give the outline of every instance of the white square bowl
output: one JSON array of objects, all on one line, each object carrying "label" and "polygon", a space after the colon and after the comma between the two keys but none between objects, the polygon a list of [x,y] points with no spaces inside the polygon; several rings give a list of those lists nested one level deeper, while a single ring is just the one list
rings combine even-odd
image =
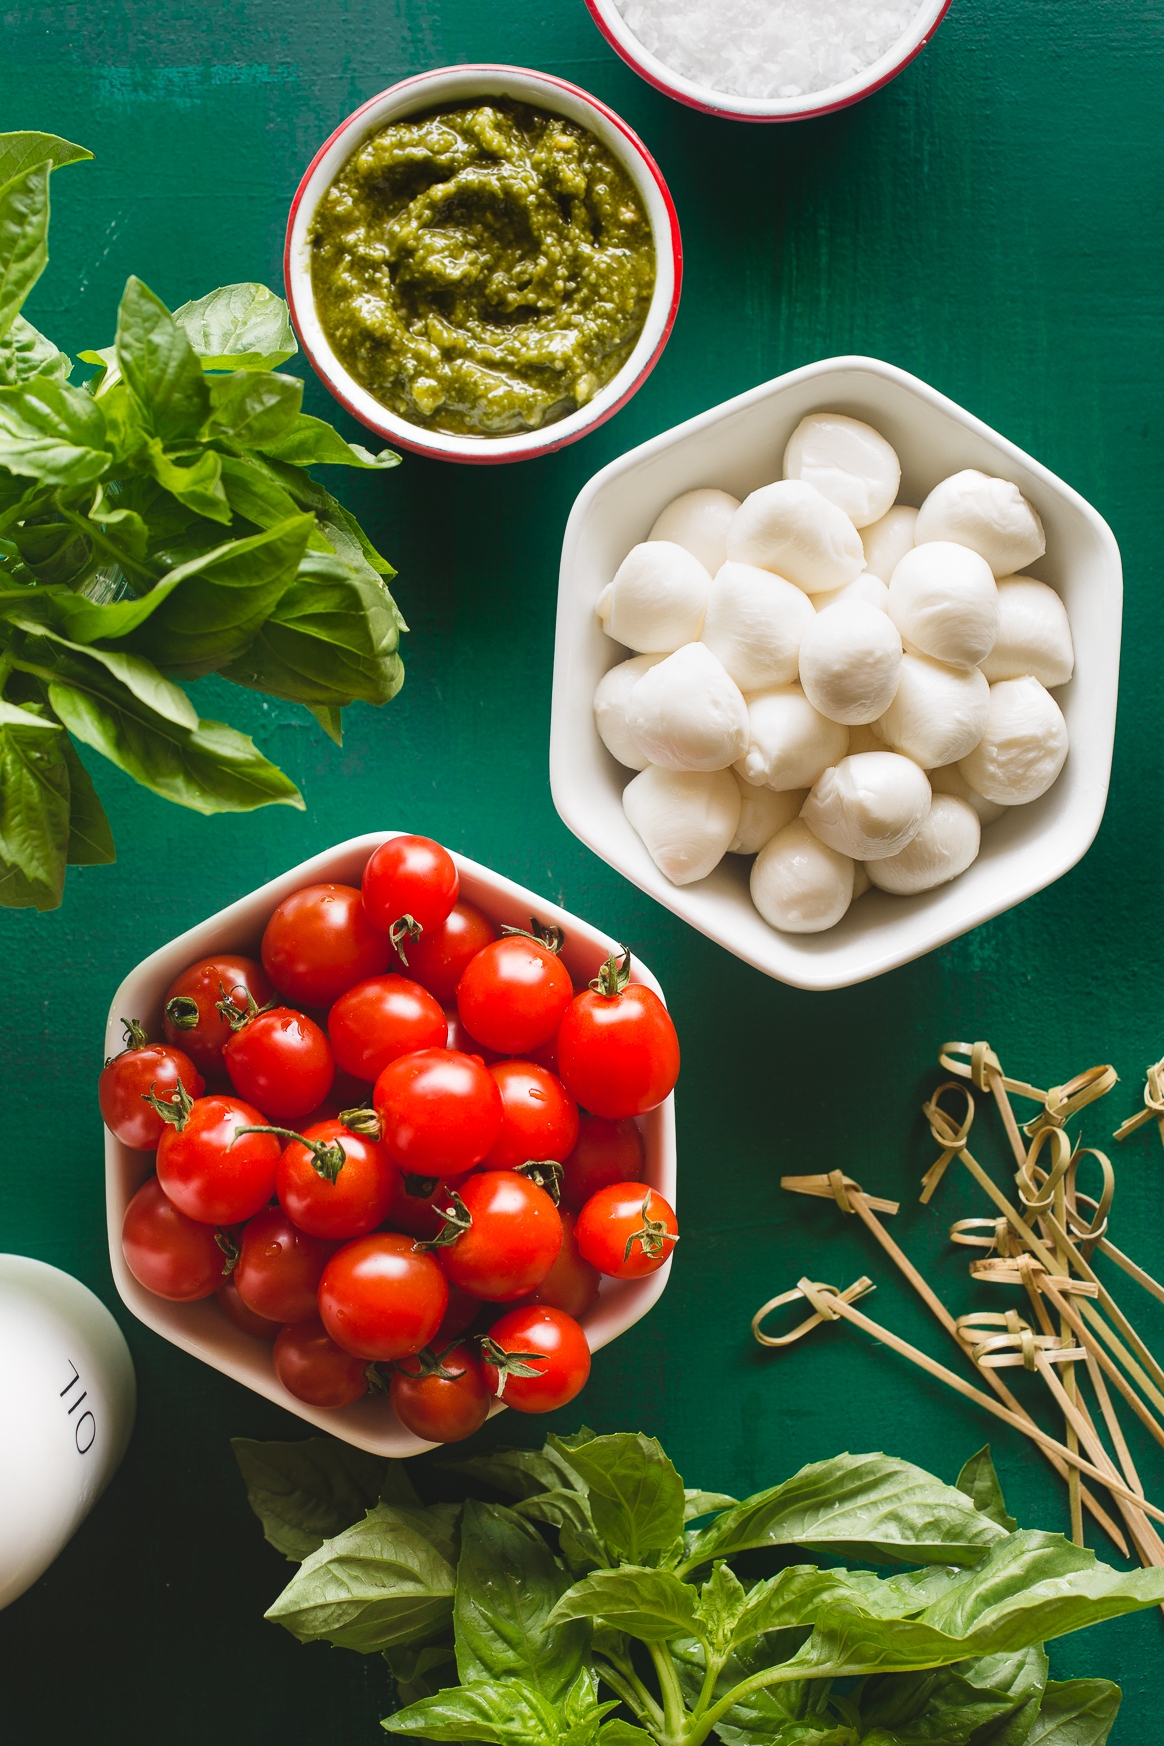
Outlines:
[{"label": "white square bowl", "polygon": [[[558,599],[550,756],[551,791],[559,814],[576,836],[643,890],[731,952],[774,978],[811,991],[845,987],[904,964],[1013,906],[1061,876],[1083,856],[1099,828],[1107,795],[1116,717],[1122,598],[1121,562],[1115,538],[1101,515],[1069,486],[978,419],[913,376],[879,360],[855,356],[821,361],[777,378],[679,425],[612,462],[587,484],[574,504],[564,538]],[[795,426],[809,412],[828,408],[873,424],[894,446],[902,463],[901,502],[918,505],[938,481],[965,467],[1013,480],[1039,511],[1047,533],[1047,553],[1028,570],[1059,590],[1069,614],[1077,660],[1073,679],[1055,692],[1067,722],[1071,747],[1064,772],[1040,801],[1012,809],[984,832],[979,858],[959,879],[908,899],[873,890],[856,901],[838,926],[820,934],[784,934],[768,926],[749,900],[750,859],[728,855],[708,877],[680,888],[661,874],[623,812],[621,792],[632,776],[606,751],[593,724],[592,697],[601,675],[628,655],[601,630],[594,605],[631,546],[645,539],[657,515],[677,495],[700,486],[720,487],[740,497],[781,476],[783,450]]]},{"label": "white square bowl", "polygon": [[[434,1447],[401,1427],[385,1396],[369,1396],[341,1411],[314,1408],[290,1395],[275,1377],[270,1346],[239,1331],[226,1319],[212,1298],[194,1303],[173,1303],[149,1293],[128,1270],[122,1253],[121,1233],[126,1205],[154,1169],[154,1154],[128,1149],[105,1130],[106,1198],[110,1260],[119,1295],[136,1317],[156,1333],[297,1416],[347,1442],[379,1455],[403,1457]],[[187,965],[221,950],[256,956],[267,920],[282,900],[306,884],[334,882],[359,886],[365,864],[376,846],[400,832],[386,831],[355,837],[297,866],[204,921],[150,955],[125,978],[111,1003],[104,1052],[115,1055],[123,1047],[121,1017],[137,1017],[151,1036],[161,1037],[163,996],[174,979]],[[562,958],[576,986],[585,986],[618,943],[574,915],[479,864],[455,854],[463,895],[497,923],[527,927],[531,914],[566,931]],[[582,1321],[592,1352],[614,1340],[647,1313],[666,1287],[671,1260],[654,1273],[632,1282],[603,1278],[598,1299]],[[674,1101],[673,1096],[638,1121],[645,1140],[645,1180],[674,1206],[676,1173]],[[663,994],[651,971],[632,957],[630,979]]]}]

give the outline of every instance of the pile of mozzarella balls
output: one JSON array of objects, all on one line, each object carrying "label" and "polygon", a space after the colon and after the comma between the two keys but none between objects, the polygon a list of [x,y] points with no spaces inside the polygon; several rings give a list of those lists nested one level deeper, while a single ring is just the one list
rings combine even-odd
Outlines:
[{"label": "pile of mozzarella balls", "polygon": [[678,886],[705,878],[726,854],[754,856],[749,886],[756,909],[773,928],[802,934],[830,929],[871,885],[898,896],[923,892],[961,875],[979,853],[981,831],[1010,807],[1034,802],[1056,781],[1068,753],[1067,725],[1051,692],[1073,674],[1073,646],[1065,606],[1051,586],[1022,573],[1046,551],[1041,518],[1013,483],[968,468],[940,482],[918,509],[896,504],[901,468],[892,446],[872,427],[845,415],[821,411],[802,419],[784,451],[784,478],[739,500],[719,489],[690,490],[663,510],[646,541],[632,548],[596,605],[605,633],[634,654],[604,674],[593,699],[598,733],[616,760],[637,773],[623,791],[624,812],[663,873]]}]

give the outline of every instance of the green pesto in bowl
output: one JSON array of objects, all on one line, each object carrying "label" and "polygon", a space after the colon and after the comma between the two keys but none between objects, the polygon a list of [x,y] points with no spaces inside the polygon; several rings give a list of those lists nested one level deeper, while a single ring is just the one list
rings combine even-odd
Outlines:
[{"label": "green pesto in bowl", "polygon": [[593,133],[570,120],[518,102],[497,98],[396,121],[365,140],[339,172],[317,209],[310,232],[312,289],[319,320],[336,357],[372,396],[397,416],[431,431],[490,438],[539,429],[585,405],[626,363],[642,331],[655,284],[655,250],[647,213],[630,177]]}]

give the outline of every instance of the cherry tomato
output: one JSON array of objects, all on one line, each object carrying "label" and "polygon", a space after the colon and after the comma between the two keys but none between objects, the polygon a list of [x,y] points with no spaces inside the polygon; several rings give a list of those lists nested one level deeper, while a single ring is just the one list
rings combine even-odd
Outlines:
[{"label": "cherry tomato", "polygon": [[374,1087],[373,1104],[382,1124],[382,1141],[401,1170],[419,1175],[456,1176],[465,1173],[485,1157],[501,1132],[503,1111],[499,1089],[480,1059],[457,1052],[430,1048],[398,1059],[383,1070]]},{"label": "cherry tomato", "polygon": [[640,1182],[629,1182],[603,1187],[589,1199],[577,1217],[576,1236],[580,1254],[603,1274],[618,1278],[637,1278],[655,1271],[669,1259],[679,1235],[675,1214],[666,1200]]},{"label": "cherry tomato", "polygon": [[[524,1296],[546,1276],[562,1245],[561,1222],[555,1204],[546,1190],[513,1170],[478,1173],[454,1190],[471,1223],[437,1253],[449,1282],[472,1295],[488,1301],[510,1301]],[[454,1213],[459,1220],[462,1211],[453,1201]]]},{"label": "cherry tomato", "polygon": [[122,1240],[124,1257],[131,1273],[147,1290],[170,1301],[185,1302],[206,1298],[221,1288],[228,1263],[211,1225],[190,1219],[169,1200],[157,1178],[152,1176],[132,1198],[124,1214]]},{"label": "cherry tomato", "polygon": [[280,1322],[255,1313],[241,1299],[232,1278],[226,1281],[215,1294],[216,1301],[223,1313],[234,1326],[247,1335],[272,1342],[280,1332]]},{"label": "cherry tomato", "polygon": [[318,1407],[336,1409],[352,1404],[367,1392],[366,1363],[342,1349],[330,1338],[318,1317],[281,1327],[275,1341],[273,1359],[276,1376],[284,1388],[296,1398]]},{"label": "cherry tomato", "polygon": [[330,1120],[338,1120],[342,1111],[371,1108],[371,1083],[358,1080],[337,1067],[330,1091],[319,1106],[302,1119],[304,1127]]},{"label": "cherry tomato", "polygon": [[526,1058],[543,1067],[552,1074],[558,1075],[557,1054],[557,1034],[555,1030],[554,1035],[547,1041],[524,1052]]},{"label": "cherry tomato", "polygon": [[628,1118],[617,1122],[582,1112],[577,1143],[563,1165],[561,1199],[566,1206],[577,1212],[598,1189],[614,1184],[641,1180],[645,1162],[645,1151],[642,1133],[634,1121]]},{"label": "cherry tomato", "polygon": [[588,1112],[615,1120],[642,1114],[660,1104],[670,1094],[678,1077],[680,1061],[678,1039],[666,1008],[652,989],[629,983],[629,950],[618,964],[613,954],[590,989],[574,997],[562,1019],[557,1040],[560,1075],[568,1091]]},{"label": "cherry tomato", "polygon": [[244,1303],[257,1314],[284,1323],[304,1321],[316,1313],[318,1287],[324,1268],[336,1250],[335,1244],[298,1230],[281,1208],[265,1208],[248,1222],[241,1237],[239,1257],[233,1272],[233,1282]]},{"label": "cherry tomato", "polygon": [[167,1041],[182,1050],[204,1074],[223,1075],[222,1051],[233,1032],[218,1010],[219,1001],[229,1001],[241,1011],[248,1010],[248,996],[258,1008],[268,1003],[275,993],[261,964],[249,958],[232,955],[221,955],[199,961],[182,972],[169,987],[164,1001],[164,1029]]},{"label": "cherry tomato", "polygon": [[441,1352],[439,1359],[426,1352],[395,1366],[390,1383],[390,1401],[400,1423],[415,1435],[430,1442],[443,1443],[460,1441],[474,1434],[487,1418],[491,1403],[481,1363],[466,1344]]},{"label": "cherry tomato", "polygon": [[356,888],[339,884],[316,884],[293,893],[274,911],[264,932],[261,949],[263,965],[274,984],[291,1002],[311,1007],[328,1006],[354,985],[384,971],[390,962],[391,945],[369,921]]},{"label": "cherry tomato", "polygon": [[458,1013],[471,1034],[503,1054],[521,1054],[552,1039],[574,993],[569,974],[554,950],[539,940],[512,933],[479,950],[463,974],[457,990]]},{"label": "cherry tomato", "polygon": [[319,1288],[319,1313],[329,1335],[347,1351],[366,1360],[391,1361],[411,1355],[430,1343],[442,1321],[448,1302],[448,1286],[440,1267],[430,1254],[418,1250],[410,1237],[392,1232],[367,1235],[344,1246],[328,1261]]},{"label": "cherry tomato", "polygon": [[455,1186],[459,1189],[467,1177],[459,1175],[453,1179],[426,1177],[396,1170],[398,1189],[388,1222],[392,1228],[409,1234],[419,1239],[430,1240],[439,1233],[445,1223],[443,1212],[436,1210],[450,1205],[450,1189]]},{"label": "cherry tomato", "polygon": [[267,1132],[240,1134],[239,1129],[266,1126],[264,1115],[244,1101],[233,1097],[214,1095],[195,1100],[180,1126],[168,1126],[158,1145],[157,1176],[168,1197],[189,1217],[208,1224],[235,1224],[250,1218],[272,1198],[280,1149],[279,1141]]},{"label": "cherry tomato", "polygon": [[329,1092],[335,1072],[329,1040],[317,1024],[307,1016],[286,1006],[255,1014],[233,1034],[222,1055],[234,1089],[240,1097],[262,1109],[273,1123],[297,1121],[315,1109]]},{"label": "cherry tomato", "polygon": [[495,1064],[489,1070],[499,1089],[504,1113],[501,1133],[483,1162],[486,1169],[510,1169],[532,1160],[561,1162],[569,1155],[577,1138],[579,1121],[577,1107],[555,1075],[529,1061],[511,1060]]},{"label": "cherry tomato", "polygon": [[483,1306],[481,1300],[450,1284],[448,1305],[440,1326],[434,1336],[432,1344],[435,1350],[440,1351],[466,1331],[476,1319]]},{"label": "cherry tomato", "polygon": [[448,1029],[446,1047],[451,1050],[478,1057],[487,1065],[491,1065],[504,1057],[471,1036],[455,1008],[445,1010]]},{"label": "cherry tomato", "polygon": [[456,903],[459,890],[459,876],[450,854],[429,838],[403,834],[380,845],[367,862],[362,879],[363,900],[368,917],[390,939],[406,968],[410,968],[410,944],[425,933],[440,929]]},{"label": "cherry tomato", "polygon": [[[521,1412],[540,1413],[552,1411],[570,1402],[583,1388],[590,1374],[590,1353],[584,1332],[571,1316],[553,1307],[532,1307],[511,1310],[495,1323],[482,1343],[484,1373],[490,1392]],[[511,1355],[512,1369],[505,1366],[504,1355]],[[536,1372],[523,1375],[521,1370]]]},{"label": "cherry tomato", "polygon": [[443,1005],[453,1002],[461,975],[475,954],[497,937],[493,924],[476,906],[462,899],[456,903],[443,922],[409,941],[406,947],[410,974]]},{"label": "cherry tomato", "polygon": [[347,1240],[369,1233],[384,1221],[402,1189],[399,1174],[382,1145],[373,1138],[354,1132],[336,1119],[306,1126],[301,1137],[288,1143],[280,1159],[276,1177],[276,1191],[283,1210],[298,1228],[314,1237]]},{"label": "cherry tomato", "polygon": [[551,1307],[564,1311],[576,1320],[581,1318],[598,1297],[601,1276],[598,1270],[581,1256],[575,1236],[576,1215],[567,1208],[558,1207],[562,1228],[562,1246],[550,1270],[538,1285],[521,1299],[521,1306],[538,1305]]},{"label": "cherry tomato", "polygon": [[328,1033],[337,1063],[357,1079],[373,1083],[384,1068],[401,1056],[425,1049],[444,1049],[447,1039],[447,1022],[442,1007],[420,983],[395,974],[385,974],[357,984],[337,999],[328,1016]]},{"label": "cherry tomato", "polygon": [[129,1047],[108,1062],[99,1077],[98,1098],[102,1120],[120,1142],[136,1150],[155,1150],[166,1123],[149,1101],[151,1091],[162,1100],[168,1097],[180,1081],[191,1098],[202,1096],[206,1082],[184,1051],[164,1044],[149,1044],[136,1021],[124,1021]]}]

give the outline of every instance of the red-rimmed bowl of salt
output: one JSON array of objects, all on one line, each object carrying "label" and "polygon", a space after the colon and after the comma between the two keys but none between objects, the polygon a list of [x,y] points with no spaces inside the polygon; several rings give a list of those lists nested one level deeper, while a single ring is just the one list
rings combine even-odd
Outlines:
[{"label": "red-rimmed bowl of salt", "polygon": [[729,119],[762,122],[792,121],[825,114],[857,102],[893,79],[929,42],[949,7],[950,0],[774,0],[584,0],[596,24],[619,56],[652,86],[690,107]]}]

